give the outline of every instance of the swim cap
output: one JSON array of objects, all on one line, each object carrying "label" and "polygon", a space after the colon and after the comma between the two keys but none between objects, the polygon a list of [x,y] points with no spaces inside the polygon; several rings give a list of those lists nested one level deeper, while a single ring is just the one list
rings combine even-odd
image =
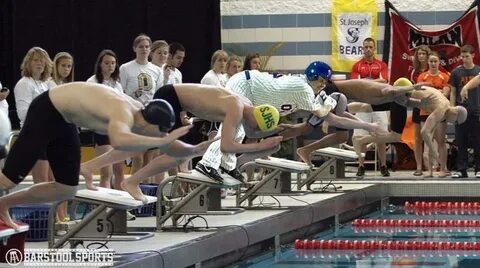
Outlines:
[{"label": "swim cap", "polygon": [[158,125],[160,132],[166,132],[170,131],[175,124],[175,114],[173,109],[171,105],[166,101],[162,99],[154,99],[149,101],[146,105],[141,111],[144,118],[147,122],[154,125]]},{"label": "swim cap", "polygon": [[462,106],[456,106],[457,110],[457,120],[456,120],[458,124],[462,124],[466,121],[468,114],[467,110]]},{"label": "swim cap", "polygon": [[409,79],[405,78],[401,77],[403,78],[399,78],[394,82],[393,86],[411,86],[413,85],[411,81]]},{"label": "swim cap", "polygon": [[10,136],[11,130],[11,125],[10,121],[8,117],[5,113],[0,111],[0,146],[3,146],[7,144]]},{"label": "swim cap", "polygon": [[330,80],[332,75],[332,71],[331,67],[327,64],[323,62],[319,61],[313,61],[305,70],[305,74],[308,81],[314,81],[318,79],[320,77],[326,80]]},{"label": "swim cap", "polygon": [[256,106],[253,111],[256,122],[261,131],[265,132],[273,130],[277,127],[279,120],[280,116],[278,110],[274,107],[270,105],[267,104],[263,104],[265,105]]}]

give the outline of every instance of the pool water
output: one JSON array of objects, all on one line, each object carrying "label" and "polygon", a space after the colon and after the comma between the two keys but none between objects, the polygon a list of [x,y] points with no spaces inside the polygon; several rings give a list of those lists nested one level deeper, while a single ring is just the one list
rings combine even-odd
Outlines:
[{"label": "pool water", "polygon": [[[411,267],[433,267],[437,268],[457,267],[480,268],[480,250],[391,250],[385,249],[381,250],[367,249],[344,250],[328,249],[295,249],[292,243],[234,265],[233,267],[324,267],[338,268],[357,267],[361,268],[374,267],[400,267],[404,268]],[[351,222],[340,226],[335,230],[328,230],[307,239],[316,240],[385,241],[411,241],[418,244],[423,241],[446,242],[480,242],[480,227],[381,227],[377,226],[365,228],[353,226]],[[431,212],[427,211],[407,212],[401,207],[390,206],[386,210],[363,216],[362,219],[435,220],[479,220],[480,211],[460,210],[438,211]]]}]

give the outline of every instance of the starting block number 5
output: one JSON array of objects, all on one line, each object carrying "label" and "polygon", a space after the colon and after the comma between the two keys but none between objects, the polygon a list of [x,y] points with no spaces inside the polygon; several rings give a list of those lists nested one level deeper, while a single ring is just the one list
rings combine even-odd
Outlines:
[{"label": "starting block number 5", "polygon": [[96,231],[99,233],[105,234],[106,233],[111,229],[110,222],[107,220],[103,218],[98,218],[96,222]]}]

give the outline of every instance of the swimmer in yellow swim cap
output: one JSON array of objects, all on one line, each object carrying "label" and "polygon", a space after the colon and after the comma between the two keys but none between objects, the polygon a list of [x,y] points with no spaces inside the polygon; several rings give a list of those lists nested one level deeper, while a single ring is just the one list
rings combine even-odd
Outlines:
[{"label": "swimmer in yellow swim cap", "polygon": [[277,128],[277,127],[280,117],[278,110],[274,107],[270,105],[266,104],[258,106],[257,105],[254,109],[254,116],[256,120],[258,126],[261,131],[266,132],[271,131]]},{"label": "swimmer in yellow swim cap", "polygon": [[412,82],[408,79],[403,77],[402,78],[398,78],[394,83],[393,85],[396,86],[413,86]]}]

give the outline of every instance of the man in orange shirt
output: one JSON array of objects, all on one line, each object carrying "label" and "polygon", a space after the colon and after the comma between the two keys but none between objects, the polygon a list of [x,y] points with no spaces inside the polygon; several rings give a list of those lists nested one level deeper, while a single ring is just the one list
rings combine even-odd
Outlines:
[{"label": "man in orange shirt", "polygon": [[[366,79],[382,83],[388,83],[388,67],[384,62],[375,58],[375,39],[368,37],[363,42],[363,58],[358,61],[352,66],[351,79]],[[372,123],[377,122],[383,129],[388,130],[388,116],[386,111],[378,111],[370,113],[356,113],[356,117],[364,121]],[[386,163],[386,144],[381,142],[376,144],[378,151],[378,155],[380,162],[380,170],[383,177],[390,176]],[[365,173],[364,162],[364,157],[359,156],[359,167],[356,175],[359,177],[363,177]],[[368,132],[358,129],[354,129],[353,142],[355,143],[358,138],[369,134]],[[367,148],[362,148],[363,153]]]}]

